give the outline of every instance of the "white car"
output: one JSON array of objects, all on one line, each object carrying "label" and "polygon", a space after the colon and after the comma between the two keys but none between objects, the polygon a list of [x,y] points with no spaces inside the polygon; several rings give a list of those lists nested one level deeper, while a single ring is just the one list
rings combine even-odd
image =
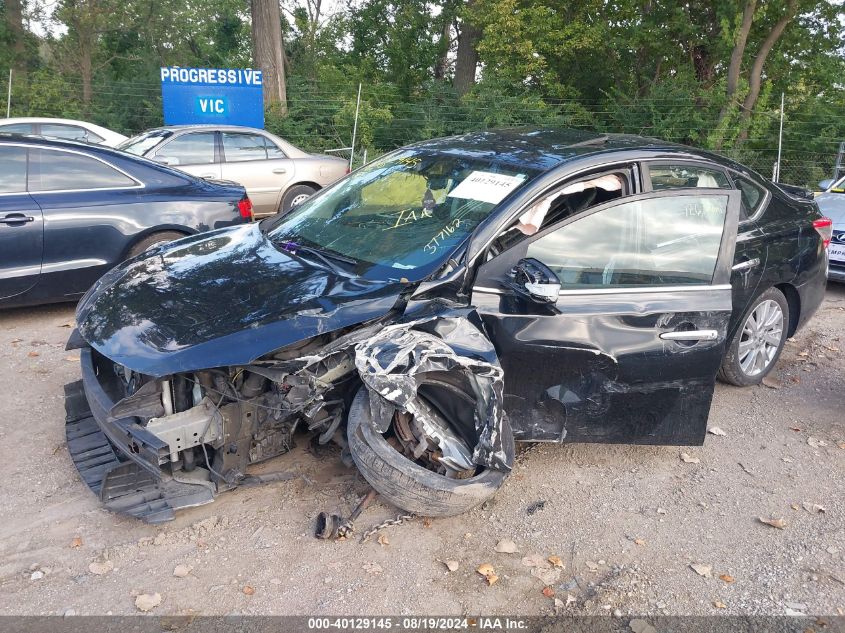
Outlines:
[{"label": "white car", "polygon": [[816,195],[815,199],[823,215],[831,219],[833,224],[832,236],[828,251],[830,259],[828,273],[828,279],[834,281],[845,282],[845,176],[836,181],[826,180],[819,183],[822,193]]},{"label": "white car", "polygon": [[0,132],[24,134],[32,134],[47,137],[80,141],[114,147],[126,140],[126,136],[103,127],[88,122],[66,119],[34,117],[0,118]]}]

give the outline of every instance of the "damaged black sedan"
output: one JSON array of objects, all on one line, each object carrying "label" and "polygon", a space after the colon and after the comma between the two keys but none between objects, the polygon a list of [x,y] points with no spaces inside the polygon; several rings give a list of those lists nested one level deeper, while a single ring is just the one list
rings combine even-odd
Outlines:
[{"label": "damaged black sedan", "polygon": [[287,453],[300,433],[340,445],[342,454],[384,498],[406,511],[432,516],[456,515],[484,502],[501,486],[514,462],[514,441],[601,442],[686,445],[703,443],[716,375],[738,385],[756,384],[773,368],[785,340],[816,311],[824,292],[826,255],[816,204],[781,190],[740,165],[692,149],[634,137],[588,135],[571,131],[520,129],[435,140],[400,149],[356,171],[287,214],[154,247],[106,274],[80,302],[71,348],[81,348],[82,380],[66,386],[68,447],[84,479],[112,509],[155,522],[171,519],[175,509],[210,502],[217,493],[255,480],[250,465]]}]

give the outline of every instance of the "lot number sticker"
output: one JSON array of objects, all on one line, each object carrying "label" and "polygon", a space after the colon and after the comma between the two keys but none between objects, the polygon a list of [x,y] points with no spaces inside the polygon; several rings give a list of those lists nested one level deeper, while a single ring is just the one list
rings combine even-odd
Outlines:
[{"label": "lot number sticker", "polygon": [[447,195],[451,197],[474,200],[493,204],[497,204],[513,190],[521,184],[525,177],[521,175],[517,176],[511,176],[481,171],[474,171]]}]

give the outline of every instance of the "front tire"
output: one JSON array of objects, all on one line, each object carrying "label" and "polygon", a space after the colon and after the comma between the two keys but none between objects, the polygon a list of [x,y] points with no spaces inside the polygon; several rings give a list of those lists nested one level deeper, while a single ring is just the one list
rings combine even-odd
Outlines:
[{"label": "front tire", "polygon": [[783,293],[776,288],[770,288],[759,296],[749,307],[742,316],[739,327],[731,340],[721,366],[718,376],[722,381],[738,386],[748,386],[758,384],[773,370],[783,349],[789,328],[789,305]]},{"label": "front tire", "polygon": [[[363,385],[356,395],[349,410],[347,432],[350,452],[357,467],[367,482],[388,501],[402,510],[424,516],[435,517],[453,516],[464,513],[493,497],[504,481],[508,473],[487,468],[467,479],[453,479],[433,472],[415,463],[396,450],[374,426],[371,414],[368,389]],[[505,417],[502,424],[502,445],[511,465],[514,458],[514,442],[510,425]]]}]

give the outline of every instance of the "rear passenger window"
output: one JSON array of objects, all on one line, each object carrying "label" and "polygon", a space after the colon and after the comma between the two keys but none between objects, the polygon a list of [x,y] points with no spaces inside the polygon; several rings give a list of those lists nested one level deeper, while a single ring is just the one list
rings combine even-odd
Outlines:
[{"label": "rear passenger window", "polygon": [[740,221],[747,219],[755,215],[765,198],[765,190],[761,187],[755,184],[743,177],[734,174],[734,180],[741,193]]},{"label": "rear passenger window", "polygon": [[105,163],[85,155],[62,151],[36,149],[30,151],[30,163],[28,177],[28,189],[32,192],[40,192],[64,190],[81,190],[131,187],[137,184],[133,179]]},{"label": "rear passenger window", "polygon": [[33,131],[32,124],[26,123],[20,123],[16,124],[12,124],[0,126],[0,132],[14,133],[21,134],[31,134]]},{"label": "rear passenger window", "polygon": [[26,192],[27,151],[25,148],[13,146],[0,146],[0,193],[19,193]]},{"label": "rear passenger window", "polygon": [[720,169],[694,165],[676,164],[678,165],[648,165],[648,172],[650,176],[652,189],[656,191],[677,188],[715,188],[728,189],[733,188],[725,172]]},{"label": "rear passenger window", "polygon": [[226,162],[240,162],[258,160],[265,160],[267,156],[264,136],[253,134],[222,132],[223,148]]},{"label": "rear passenger window", "polygon": [[64,124],[51,124],[41,123],[41,133],[43,136],[94,143],[101,143],[104,139],[98,135],[82,127]]},{"label": "rear passenger window", "polygon": [[41,134],[44,136],[63,139],[84,141],[86,137],[84,129],[78,126],[67,125],[63,124],[49,124],[41,123]]},{"label": "rear passenger window", "polygon": [[285,152],[274,143],[268,139],[265,139],[268,159],[282,159],[286,158]]}]

